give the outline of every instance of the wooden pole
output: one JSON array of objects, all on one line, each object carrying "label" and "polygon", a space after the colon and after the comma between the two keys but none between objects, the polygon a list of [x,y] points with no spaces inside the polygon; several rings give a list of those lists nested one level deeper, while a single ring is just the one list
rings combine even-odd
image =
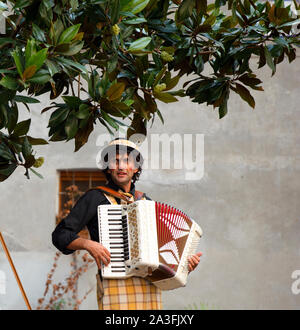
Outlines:
[{"label": "wooden pole", "polygon": [[25,302],[28,309],[29,310],[31,310],[31,307],[26,295],[19,277],[15,268],[9,252],[6,245],[3,237],[1,231],[0,234],[0,240],[4,251],[6,255],[11,267],[14,274],[19,287]]}]

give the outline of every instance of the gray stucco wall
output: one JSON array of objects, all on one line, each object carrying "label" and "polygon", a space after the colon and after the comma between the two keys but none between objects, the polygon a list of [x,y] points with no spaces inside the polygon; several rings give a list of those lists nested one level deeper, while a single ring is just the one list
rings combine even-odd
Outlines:
[{"label": "gray stucco wall", "polygon": [[[199,223],[204,233],[199,248],[203,253],[198,269],[191,274],[186,287],[163,293],[165,309],[206,308],[231,309],[300,309],[300,294],[294,294],[291,289],[293,281],[292,272],[300,268],[300,205],[299,201],[300,181],[300,165],[299,150],[300,134],[299,103],[300,67],[299,56],[291,66],[285,62],[278,66],[276,75],[272,78],[269,68],[262,69],[259,75],[264,82],[265,92],[252,92],[256,100],[256,109],[252,109],[235,94],[230,98],[228,115],[219,121],[217,110],[191,103],[187,98],[172,104],[162,104],[160,108],[166,121],[164,125],[157,119],[149,134],[181,134],[204,135],[204,176],[198,181],[184,180],[184,170],[145,170],[137,186],[140,190],[147,192],[154,200],[163,201],[185,211]],[[43,295],[47,274],[50,269],[55,252],[50,236],[54,227],[57,204],[57,168],[96,168],[95,160],[100,148],[96,143],[98,136],[107,132],[99,125],[91,135],[88,143],[78,153],[73,153],[74,142],[56,143],[36,148],[38,155],[45,157],[45,164],[39,170],[44,177],[43,181],[32,174],[30,180],[25,179],[22,169],[18,169],[9,179],[0,185],[0,228],[4,235],[25,289],[33,308],[37,306],[37,299]],[[0,248],[0,270],[6,275],[6,293],[0,292],[0,309],[26,309],[4,254]],[[32,122],[31,135],[47,137],[47,113],[40,116],[40,109],[48,105],[46,98],[31,111]],[[94,277],[97,268],[93,267],[79,283],[80,293],[95,286]],[[60,261],[59,275],[63,279],[68,272],[70,257],[65,255]],[[80,308],[84,309],[97,309],[94,289]],[[27,119],[28,113],[24,109],[23,116]]]}]

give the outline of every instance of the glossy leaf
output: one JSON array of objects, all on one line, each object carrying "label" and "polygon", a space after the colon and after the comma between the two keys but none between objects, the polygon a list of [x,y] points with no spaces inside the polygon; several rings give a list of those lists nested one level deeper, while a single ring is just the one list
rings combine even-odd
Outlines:
[{"label": "glossy leaf", "polygon": [[78,24],[71,26],[64,30],[61,34],[58,39],[58,44],[67,43],[68,43],[75,37],[78,32],[81,25],[82,24]]}]

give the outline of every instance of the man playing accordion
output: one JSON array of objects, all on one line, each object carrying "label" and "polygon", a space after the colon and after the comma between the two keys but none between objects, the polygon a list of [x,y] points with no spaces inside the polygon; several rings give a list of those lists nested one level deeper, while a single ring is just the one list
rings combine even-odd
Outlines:
[{"label": "man playing accordion", "polygon": [[[135,276],[123,279],[102,278],[100,269],[102,263],[106,266],[110,263],[111,259],[110,252],[99,241],[98,218],[97,211],[98,205],[111,204],[122,204],[126,203],[123,199],[115,197],[98,189],[90,189],[79,199],[66,218],[59,223],[52,234],[52,240],[55,247],[65,254],[70,254],[77,250],[86,250],[94,259],[98,267],[99,271],[97,275],[97,297],[99,310],[153,310],[162,309],[161,290],[145,278]],[[103,170],[107,179],[106,187],[111,189],[126,197],[128,201],[143,200],[151,200],[146,194],[136,191],[135,186],[135,182],[139,179],[142,169],[143,158],[138,148],[133,142],[123,139],[114,139],[102,152],[102,162],[107,165]],[[201,251],[189,257],[188,262],[189,271],[194,270],[200,261]],[[90,239],[81,238],[78,234],[86,225],[90,234]]]}]

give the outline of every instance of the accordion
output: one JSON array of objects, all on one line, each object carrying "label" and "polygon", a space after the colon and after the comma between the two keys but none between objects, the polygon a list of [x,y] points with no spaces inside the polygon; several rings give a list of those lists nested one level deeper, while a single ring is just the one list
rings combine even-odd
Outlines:
[{"label": "accordion", "polygon": [[163,290],[170,290],[186,285],[188,272],[188,257],[195,253],[199,240],[202,235],[202,230],[198,224],[184,213],[173,207],[159,202],[144,200],[141,200],[125,205],[98,205],[98,215],[99,235],[100,243],[108,249],[111,255],[111,261],[108,266],[102,265],[101,272],[103,278],[126,278],[132,276],[144,277],[155,285]]}]

